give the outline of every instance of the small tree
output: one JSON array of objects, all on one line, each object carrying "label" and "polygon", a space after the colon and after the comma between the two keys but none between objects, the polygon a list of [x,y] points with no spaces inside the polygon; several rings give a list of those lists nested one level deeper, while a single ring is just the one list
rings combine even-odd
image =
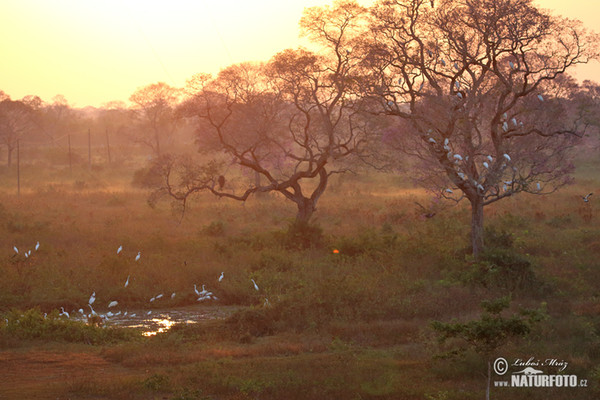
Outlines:
[{"label": "small tree", "polygon": [[373,110],[400,119],[398,135],[405,151],[418,157],[421,163],[418,173],[420,182],[446,197],[456,200],[466,198],[471,206],[471,241],[473,254],[477,256],[483,248],[484,206],[521,192],[540,194],[550,193],[566,183],[572,167],[568,161],[567,152],[584,130],[581,120],[573,113],[569,80],[563,76],[570,67],[597,57],[596,36],[588,33],[577,22],[549,15],[533,5],[531,0],[382,0],[372,7],[372,22],[364,40],[368,43],[364,65],[364,91],[373,101]]},{"label": "small tree", "polygon": [[502,312],[510,306],[510,297],[505,297],[490,301],[484,301],[480,304],[484,311],[479,320],[475,320],[464,323],[454,321],[447,323],[432,320],[431,326],[438,336],[438,343],[442,346],[448,339],[458,339],[459,343],[453,348],[445,353],[441,357],[455,357],[470,349],[483,356],[487,361],[487,374],[486,399],[489,400],[490,396],[491,372],[491,359],[494,353],[513,338],[523,337],[529,334],[534,324],[544,319],[546,314],[544,309],[532,310],[524,310],[509,317],[502,317]]},{"label": "small tree", "polygon": [[154,155],[159,156],[163,150],[161,148],[164,141],[168,141],[173,134],[176,128],[176,120],[174,112],[174,108],[178,101],[180,90],[172,87],[163,82],[158,82],[138,89],[131,95],[129,100],[134,104],[133,112],[138,122],[137,131],[139,132],[133,137],[134,141],[141,143],[151,148]]},{"label": "small tree", "polygon": [[0,143],[6,146],[7,150],[7,166],[10,167],[12,163],[12,155],[17,146],[18,140],[27,132],[33,128],[34,109],[24,101],[12,100],[7,97],[0,102]]}]

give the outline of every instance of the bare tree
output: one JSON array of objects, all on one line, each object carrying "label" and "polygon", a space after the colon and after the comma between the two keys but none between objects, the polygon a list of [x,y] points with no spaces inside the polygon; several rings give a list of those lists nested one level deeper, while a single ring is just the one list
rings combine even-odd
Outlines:
[{"label": "bare tree", "polygon": [[161,154],[161,144],[172,136],[176,128],[176,119],[174,114],[174,110],[179,98],[180,90],[172,87],[163,82],[159,82],[138,89],[131,95],[129,100],[134,104],[133,110],[138,122],[137,131],[139,132],[133,138],[136,142],[141,143],[151,148],[153,152],[157,156]]},{"label": "bare tree", "polygon": [[[332,174],[347,170],[340,161],[365,153],[370,137],[370,119],[357,107],[356,82],[352,77],[352,71],[357,68],[360,60],[352,55],[353,32],[351,28],[364,10],[357,6],[344,3],[333,9],[323,8],[308,9],[301,25],[304,31],[311,36],[320,31],[325,35],[322,55],[305,50],[286,50],[276,55],[266,64],[240,64],[224,69],[214,80],[202,74],[188,84],[190,97],[181,107],[186,116],[196,118],[199,125],[199,143],[206,149],[218,149],[240,167],[258,175],[261,179],[247,184],[240,193],[222,190],[225,176],[198,173],[189,175],[188,171],[170,160],[162,170],[165,177],[163,191],[183,201],[198,190],[209,190],[219,196],[242,200],[255,193],[276,191],[297,206],[296,222],[308,224]],[[335,24],[324,23],[323,14],[335,17]],[[184,171],[177,176],[189,179],[175,178],[173,171]],[[192,184],[186,184],[199,176],[205,177]],[[171,182],[180,182],[178,188]],[[195,167],[198,172],[206,169]]]},{"label": "bare tree", "polygon": [[422,183],[451,199],[458,200],[465,197],[472,205],[471,244],[475,257],[483,248],[484,206],[520,192],[539,194],[550,193],[568,181],[567,175],[572,169],[567,159],[567,151],[583,132],[583,122],[572,113],[568,80],[563,77],[568,68],[597,56],[596,37],[583,29],[577,22],[549,15],[534,6],[530,0],[440,0],[435,3],[423,0],[382,0],[372,7],[371,30],[364,36],[370,45],[365,55],[363,88],[378,112],[399,118],[400,134],[405,150],[421,159],[420,178]]},{"label": "bare tree", "polygon": [[6,146],[7,150],[7,165],[9,168],[12,164],[12,158],[13,152],[16,148],[19,140],[23,137],[26,132],[33,128],[33,117],[34,111],[32,107],[24,101],[16,100],[11,100],[8,96],[4,100],[0,101],[0,143]]}]

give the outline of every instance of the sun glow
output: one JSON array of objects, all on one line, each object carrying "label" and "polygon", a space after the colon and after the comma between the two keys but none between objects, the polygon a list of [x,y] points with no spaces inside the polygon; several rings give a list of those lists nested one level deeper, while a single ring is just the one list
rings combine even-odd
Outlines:
[{"label": "sun glow", "polygon": [[[57,94],[63,94],[71,105],[81,107],[88,105],[98,106],[113,100],[126,100],[139,87],[162,81],[181,88],[187,79],[197,73],[217,73],[221,68],[243,61],[265,61],[281,50],[305,44],[299,37],[298,23],[305,7],[330,4],[330,0],[292,0],[288,1],[268,0],[215,2],[206,0],[194,1],[176,0],[168,2],[133,0],[108,0],[99,2],[86,0],[8,0],[0,2],[0,14],[4,17],[0,28],[0,53],[4,57],[0,67],[0,89],[14,98],[21,98],[27,95],[37,95],[48,102]],[[535,3],[570,17],[581,18],[591,29],[598,16],[600,6],[586,0],[567,5],[557,0],[539,0]],[[598,63],[581,68],[585,75],[598,75]],[[370,4],[371,0],[363,0],[361,4]]]}]

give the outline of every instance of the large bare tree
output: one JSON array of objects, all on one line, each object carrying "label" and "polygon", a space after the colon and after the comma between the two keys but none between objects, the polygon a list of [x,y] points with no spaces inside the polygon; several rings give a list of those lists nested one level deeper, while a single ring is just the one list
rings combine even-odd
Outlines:
[{"label": "large bare tree", "polygon": [[[183,201],[198,190],[210,190],[216,195],[241,200],[256,192],[278,192],[297,206],[296,222],[308,224],[332,174],[339,173],[347,169],[342,160],[365,155],[371,132],[370,119],[357,107],[356,82],[352,76],[360,61],[352,52],[355,31],[351,30],[364,13],[364,9],[349,2],[333,7],[308,9],[301,23],[302,30],[311,37],[321,36],[322,51],[318,54],[303,49],[282,51],[265,64],[239,64],[225,69],[213,80],[205,75],[197,76],[189,85],[189,97],[182,107],[186,116],[197,118],[199,126],[199,141],[203,148],[218,149],[240,167],[260,177],[236,192],[223,189],[224,177],[215,176],[213,162],[210,168],[195,168],[196,173],[189,173],[190,162],[179,164],[172,158],[166,158],[161,171],[165,178],[162,190]],[[330,24],[323,16],[327,16],[336,21]]]},{"label": "large bare tree", "polygon": [[471,204],[471,243],[475,257],[483,248],[484,206],[520,192],[539,194],[552,192],[568,181],[567,175],[571,168],[566,154],[575,139],[583,133],[583,125],[571,106],[569,84],[564,74],[571,67],[597,56],[596,37],[583,29],[578,22],[550,15],[534,6],[531,0],[381,0],[372,7],[372,18],[369,32],[365,34],[366,49],[363,87],[375,110],[398,118],[399,134],[405,149],[421,159],[420,180],[446,197],[458,200],[465,197]]}]

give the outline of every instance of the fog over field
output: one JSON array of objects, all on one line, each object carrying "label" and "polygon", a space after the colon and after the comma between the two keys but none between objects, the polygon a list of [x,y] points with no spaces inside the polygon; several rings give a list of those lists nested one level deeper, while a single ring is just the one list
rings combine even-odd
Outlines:
[{"label": "fog over field", "polygon": [[[600,324],[597,282],[600,278],[600,136],[600,87],[593,77],[599,54],[597,34],[571,18],[582,12],[579,2],[563,12],[549,0],[401,0],[373,2],[256,3],[229,4],[231,31],[223,29],[223,6],[126,2],[97,4],[60,2],[53,6],[30,1],[30,13],[9,2],[0,7],[41,26],[54,20],[54,30],[38,40],[42,45],[61,32],[102,52],[104,40],[92,46],[90,39],[104,32],[114,51],[103,57],[80,54],[81,60],[104,66],[105,73],[65,64],[74,49],[48,47],[47,75],[31,80],[34,67],[23,68],[25,95],[12,63],[0,82],[0,372],[0,398],[189,399],[596,399],[600,393]],[[145,54],[145,64],[121,75],[114,65]],[[255,52],[246,42],[255,36],[274,43]],[[175,67],[180,48],[199,57]],[[90,83],[82,94],[70,88],[84,76]],[[173,37],[160,34],[167,25],[179,38],[169,54]],[[195,22],[216,37],[190,29]],[[290,18],[294,24],[294,38],[286,34]],[[55,79],[62,68],[73,78]],[[266,12],[274,25],[259,22]],[[112,21],[113,32],[107,33],[104,21]],[[34,46],[24,34],[18,40]]]}]

